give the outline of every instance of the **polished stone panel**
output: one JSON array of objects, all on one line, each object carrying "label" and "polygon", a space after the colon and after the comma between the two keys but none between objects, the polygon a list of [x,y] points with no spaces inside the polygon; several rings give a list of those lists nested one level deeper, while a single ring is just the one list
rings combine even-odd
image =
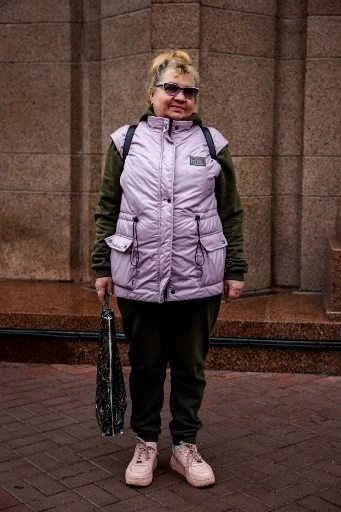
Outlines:
[{"label": "polished stone panel", "polygon": [[98,21],[101,15],[101,11],[103,8],[104,0],[101,0],[101,2],[90,0],[83,0],[80,5],[82,8],[82,12],[83,18],[86,23]]},{"label": "polished stone panel", "polygon": [[83,161],[83,179],[82,183],[84,192],[94,193],[97,195],[99,194],[102,172],[104,168],[103,158],[101,154],[85,154]]},{"label": "polished stone panel", "polygon": [[293,196],[300,195],[301,191],[302,169],[302,160],[300,156],[277,156],[273,158],[273,168],[275,171],[273,174],[273,187],[276,191],[278,195],[289,195]]},{"label": "polished stone panel", "polygon": [[62,22],[69,21],[71,16],[74,21],[81,21],[81,9],[76,5],[80,2],[62,2],[59,0],[45,0],[42,2],[30,2],[19,0],[9,0],[11,1],[2,2],[0,12],[0,21],[8,23],[33,23]]},{"label": "polished stone panel", "polygon": [[276,87],[276,98],[274,122],[275,134],[275,155],[296,156],[302,154],[303,117],[302,115],[304,95],[304,66],[302,61],[298,60],[282,60],[277,64]]},{"label": "polished stone panel", "polygon": [[[205,45],[205,52],[219,52],[243,55],[273,58],[275,53],[275,28],[276,20],[274,16],[262,16],[252,13],[248,13],[225,9],[215,9],[203,6],[201,11],[202,21],[201,35]],[[244,36],[248,33],[248,37]]]},{"label": "polished stone panel", "polygon": [[[70,26],[67,24],[54,24],[14,24],[0,25],[0,61],[3,62],[32,62],[43,61],[47,62],[56,61],[70,61],[72,48],[70,42]],[[79,31],[78,37],[81,36]],[[80,26],[77,30],[80,31]]]},{"label": "polished stone panel", "polygon": [[234,11],[237,11],[249,13],[255,13],[263,15],[276,16],[276,3],[270,0],[217,0],[205,0],[205,6]]},{"label": "polished stone panel", "polygon": [[326,310],[327,318],[332,319],[341,319],[341,238],[335,237],[329,240],[327,251],[327,265],[326,280],[323,292],[323,296]]},{"label": "polished stone panel", "polygon": [[0,192],[0,214],[1,254],[0,279],[24,279],[71,280],[70,258],[72,225],[70,195],[59,193],[26,193],[18,190],[15,194],[8,192]]},{"label": "polished stone panel", "polygon": [[81,255],[82,267],[82,276],[81,281],[91,284],[94,284],[95,280],[95,272],[91,269],[92,261],[92,254],[94,246],[95,236],[95,224],[94,215],[96,210],[98,199],[98,193],[92,193],[83,198],[83,213],[82,218],[85,219],[84,224],[89,229],[82,231]]},{"label": "polished stone panel", "polygon": [[297,348],[287,349],[279,348],[263,348],[250,346],[234,347],[217,347],[213,346],[210,349],[206,363],[206,368],[216,370],[228,369],[233,371],[260,372],[287,372],[310,373],[330,375],[340,375],[341,363],[340,352],[322,349],[315,353],[312,349]]},{"label": "polished stone panel", "polygon": [[137,122],[146,105],[147,97],[147,83],[148,78],[147,73],[150,62],[150,56],[145,54],[131,56],[102,62],[102,152],[106,153],[110,143],[110,134],[116,129],[125,124],[133,124]]},{"label": "polished stone panel", "polygon": [[338,0],[307,0],[308,14],[311,15],[324,16],[331,15],[341,15],[341,6]]},{"label": "polished stone panel", "polygon": [[88,154],[101,156],[102,119],[100,114],[101,110],[102,91],[101,76],[101,65],[97,62],[89,62],[84,64],[83,95],[83,142],[84,152]]},{"label": "polished stone panel", "polygon": [[149,27],[150,25],[150,14],[147,9],[123,14],[120,16],[104,18],[102,21],[102,60],[120,57],[124,60],[129,56],[133,55],[137,55],[143,52],[149,52],[150,48],[150,40],[151,36]]},{"label": "polished stone panel", "polygon": [[339,79],[341,72],[341,66],[340,59],[309,59],[306,64],[305,95],[304,141],[304,156],[340,156],[341,138],[340,121],[341,123],[340,104],[340,94]]},{"label": "polished stone panel", "polygon": [[100,4],[101,10],[101,14],[103,17],[118,16],[128,13],[140,10],[147,9],[151,7],[151,0],[122,0],[118,1],[108,0],[101,0]]},{"label": "polished stone panel", "polygon": [[2,153],[1,158],[1,187],[5,190],[32,192],[50,192],[54,191],[63,192],[70,192],[70,155],[66,154],[62,155],[56,155],[52,158],[47,154]]},{"label": "polished stone panel", "polygon": [[[0,72],[0,94],[2,99],[1,114],[2,134],[0,140],[0,152],[17,153],[20,145],[20,153],[71,153],[70,132],[71,110],[71,93],[70,89],[71,71],[70,64],[66,63],[8,63],[2,64]],[[79,126],[75,126],[75,133],[78,133]]]},{"label": "polished stone panel", "polygon": [[306,156],[303,161],[302,192],[304,196],[314,196],[331,197],[335,196],[341,198],[341,173],[340,160],[339,158],[317,157],[312,157]]},{"label": "polished stone panel", "polygon": [[236,177],[238,190],[241,196],[247,196],[251,197],[256,196],[271,196],[272,177],[271,175],[272,169],[272,157],[244,157],[232,156]]},{"label": "polished stone panel", "polygon": [[244,236],[246,241],[245,246],[245,256],[249,266],[249,272],[245,276],[245,288],[248,290],[261,290],[268,289],[271,285],[271,197],[257,198],[243,197],[244,218]]},{"label": "polished stone panel", "polygon": [[[101,23],[93,21],[95,22],[87,22],[84,26],[83,41],[83,53],[85,61],[94,61],[98,64],[101,59]],[[85,79],[87,74],[85,73]]]},{"label": "polished stone panel", "polygon": [[294,287],[299,288],[300,284],[299,268],[300,250],[300,245],[298,242],[300,234],[300,218],[299,213],[301,209],[301,198],[299,194],[299,189],[296,194],[288,195],[278,195],[274,203],[272,211],[272,215],[277,219],[276,224],[272,229],[273,253],[273,283],[278,286],[285,287]]},{"label": "polished stone panel", "polygon": [[325,277],[327,269],[327,260],[328,234],[335,232],[335,222],[337,217],[339,202],[339,198],[328,197],[326,196],[315,196],[303,198],[302,207],[302,225],[301,248],[301,276],[300,281],[302,290],[312,290],[315,285],[315,289],[322,289],[325,282]]},{"label": "polished stone panel", "polygon": [[304,60],[306,53],[305,43],[304,45],[306,32],[306,19],[300,16],[297,18],[279,18],[277,27],[278,47],[278,58],[281,60],[298,60],[296,59]]},{"label": "polished stone panel", "polygon": [[334,17],[332,16],[326,18],[318,16],[308,18],[308,28],[307,53],[310,58],[328,57],[339,58],[341,47],[340,41],[341,25],[341,4],[340,7],[340,11],[339,15]]},{"label": "polished stone panel", "polygon": [[200,47],[200,8],[199,3],[181,3],[179,4],[172,2],[164,4],[153,3],[152,7],[151,26],[151,47],[163,49],[174,48],[187,49]]},{"label": "polished stone panel", "polygon": [[203,68],[201,72],[202,87],[201,92],[200,112],[203,116],[205,125],[216,127],[221,130],[229,141],[232,154],[236,156],[242,155],[253,156],[267,156],[272,154],[273,140],[273,133],[274,69],[272,59],[267,59],[219,53],[213,53],[202,55]]}]

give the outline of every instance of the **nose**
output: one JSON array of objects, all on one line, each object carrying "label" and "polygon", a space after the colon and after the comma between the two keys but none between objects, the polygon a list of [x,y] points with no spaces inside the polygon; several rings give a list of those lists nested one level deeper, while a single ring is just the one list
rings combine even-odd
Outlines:
[{"label": "nose", "polygon": [[[174,94],[174,98],[184,100],[186,100],[186,98],[184,94],[183,90],[179,90],[179,91],[175,96]],[[179,96],[181,93],[181,98],[179,98]]]}]

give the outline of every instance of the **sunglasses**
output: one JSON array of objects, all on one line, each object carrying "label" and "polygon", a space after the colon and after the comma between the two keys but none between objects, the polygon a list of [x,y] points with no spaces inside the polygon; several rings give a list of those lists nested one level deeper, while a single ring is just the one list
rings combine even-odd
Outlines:
[{"label": "sunglasses", "polygon": [[168,82],[161,84],[156,84],[155,87],[163,87],[166,93],[171,96],[175,96],[181,92],[183,92],[184,96],[188,99],[192,99],[196,98],[197,95],[199,91],[200,90],[196,87],[183,87],[183,88],[178,85],[174,83]]}]

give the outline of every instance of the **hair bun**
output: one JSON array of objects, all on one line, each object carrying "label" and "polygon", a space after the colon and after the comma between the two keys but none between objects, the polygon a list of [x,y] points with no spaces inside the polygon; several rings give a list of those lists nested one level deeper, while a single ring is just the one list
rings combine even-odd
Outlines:
[{"label": "hair bun", "polygon": [[179,64],[188,65],[192,65],[192,62],[190,57],[187,53],[187,52],[180,50],[178,50],[173,53],[171,59],[169,60],[173,60],[179,63]]},{"label": "hair bun", "polygon": [[174,62],[175,66],[188,66],[192,65],[191,59],[189,55],[185,52],[180,50],[170,51],[164,52],[158,55],[153,61],[151,69],[153,75],[158,71],[160,67],[164,68],[168,65],[170,61]]},{"label": "hair bun", "polygon": [[163,52],[155,57],[152,63],[150,70],[151,79],[150,83],[152,87],[152,85],[158,82],[164,71],[168,68],[174,68],[178,74],[186,73],[190,73],[193,77],[198,86],[199,79],[198,72],[193,68],[192,61],[188,53],[182,50],[172,50],[170,51]]}]

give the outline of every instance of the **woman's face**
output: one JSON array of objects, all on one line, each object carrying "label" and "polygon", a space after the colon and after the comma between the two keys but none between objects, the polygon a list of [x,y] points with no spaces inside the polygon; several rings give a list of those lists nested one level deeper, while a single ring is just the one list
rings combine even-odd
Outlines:
[{"label": "woman's face", "polygon": [[[163,87],[153,87],[150,91],[150,101],[153,106],[155,115],[158,117],[163,117],[175,120],[182,120],[190,117],[193,112],[195,104],[195,98],[189,99],[185,97],[183,91],[180,91],[177,95],[173,96],[168,95]],[[177,75],[173,69],[166,70],[160,83],[170,82],[178,85],[181,87],[193,87],[195,86],[193,77],[188,73]]]}]

